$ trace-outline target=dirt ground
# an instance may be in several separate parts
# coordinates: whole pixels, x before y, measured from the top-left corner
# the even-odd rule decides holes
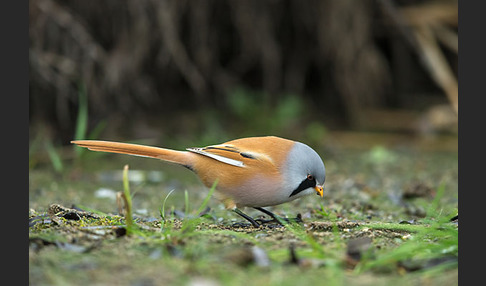
[[[301,216],[304,223],[283,225],[271,221],[256,229],[233,213],[226,211],[217,200],[211,199],[202,214],[197,212],[209,192],[186,170],[151,160],[121,156],[103,156],[90,154],[58,174],[48,166],[40,164],[29,172],[29,282],[33,285],[239,285],[247,284],[294,285],[325,282],[330,285],[417,285],[457,285],[458,254],[457,243],[458,222],[457,215],[458,180],[457,152],[436,152],[397,148],[377,147],[358,151],[325,150],[328,156],[324,158],[327,174],[324,199],[312,196],[268,209],[283,217]],[[120,173],[127,162],[130,166],[132,199],[136,230],[128,236],[125,217],[116,196],[122,189]],[[256,218],[269,219],[256,210],[246,209],[247,213]]]

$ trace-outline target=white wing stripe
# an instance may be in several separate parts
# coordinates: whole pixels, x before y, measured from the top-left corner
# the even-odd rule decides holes
[[[216,154],[212,154],[204,151],[200,148],[187,148],[186,150],[203,155],[211,158],[224,163],[235,166],[240,167],[245,167],[245,164],[241,161],[236,160],[224,157]]]

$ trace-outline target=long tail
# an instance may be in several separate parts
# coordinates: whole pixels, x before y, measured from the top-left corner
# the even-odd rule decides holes
[[[154,158],[178,164],[182,165],[191,169],[193,165],[193,155],[189,152],[183,151],[179,151],[156,147],[134,144],[116,142],[92,140],[78,140],[70,142],[93,151],[97,151],[115,153]]]

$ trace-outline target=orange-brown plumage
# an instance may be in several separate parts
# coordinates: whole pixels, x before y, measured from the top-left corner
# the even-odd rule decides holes
[[[218,196],[225,204],[227,208],[239,207],[247,205],[242,201],[247,201],[249,196],[258,197],[258,189],[251,189],[245,188],[244,183],[262,176],[269,180],[269,183],[275,186],[282,180],[279,168],[285,155],[295,142],[293,141],[276,137],[261,137],[261,141],[257,142],[251,138],[244,138],[231,141],[218,145],[209,146],[202,149],[207,152],[243,162],[246,167],[239,167],[219,162],[216,169],[214,159],[204,156],[198,156],[194,163],[193,168],[203,182],[207,187],[211,186],[216,178],[218,178]],[[248,154],[251,158],[244,157],[240,154]],[[246,189],[246,193],[242,193],[242,189]]]
[[[201,148],[188,148],[184,151],[179,151],[162,148],[133,144],[106,141],[88,140],[77,140],[71,142],[94,151],[109,152],[154,158],[182,165],[194,171],[205,185],[209,187],[217,180],[217,197],[225,204],[226,208],[235,210],[247,219],[251,220],[240,212],[237,208],[246,206],[258,208],[265,206],[277,205],[311,193],[314,189],[322,197],[322,185],[325,179],[325,169],[322,161],[315,151],[306,145],[299,142],[272,136],[265,137],[254,137],[238,139],[217,145],[213,145]]]
[[[76,140],[70,142],[78,145],[78,146],[90,149],[88,150],[123,154],[155,158],[182,165],[192,165],[192,158],[188,152],[174,150],[156,147],[147,146],[143,145],[126,143],[108,141],[90,140]]]

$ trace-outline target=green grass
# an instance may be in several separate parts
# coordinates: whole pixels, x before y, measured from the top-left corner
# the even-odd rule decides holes
[[[125,204],[125,215],[126,227],[127,235],[131,235],[135,230],[136,225],[135,224],[133,220],[132,207],[132,197],[130,193],[130,189],[128,176],[128,172],[129,166],[125,164],[123,171],[123,189],[124,191],[123,196]]]
[[[88,128],[88,99],[85,85],[81,84],[78,89],[78,111],[74,139],[79,140],[86,139],[86,136]],[[84,148],[75,148],[75,153],[77,157],[81,157],[84,151],[85,152]]]
[[[53,145],[51,141],[46,141],[46,149],[50,160],[54,170],[59,173],[62,173],[64,169],[64,165],[60,155]]]
[[[225,285],[261,284],[272,285],[290,285],[326,282],[326,285],[346,285],[364,276],[371,276],[371,281],[384,281],[384,285],[399,276],[404,276],[400,272],[399,263],[409,260],[424,260],[446,256],[457,255],[457,228],[442,221],[429,225],[406,225],[395,223],[368,223],[347,232],[335,227],[330,231],[312,231],[302,225],[290,224],[275,230],[238,229],[211,227],[212,221],[204,217],[187,216],[182,220],[172,217],[164,216],[165,221],[153,224],[139,221],[135,232],[121,240],[107,239],[101,247],[83,255],[62,252],[51,258],[64,259],[62,264],[75,268],[83,261],[91,261],[97,265],[103,265],[101,273],[93,275],[99,283],[109,281],[104,275],[120,267],[127,270],[114,279],[124,285],[122,277],[127,281],[143,280],[144,275],[156,279],[162,279],[169,285],[177,285],[189,283],[195,277],[205,277]],[[346,241],[354,237],[358,237],[362,232],[374,236],[371,249],[351,272],[345,265]],[[54,284],[58,281],[70,281],[71,278],[47,266],[58,264],[43,254],[35,264],[35,268],[44,268],[49,274],[46,279]],[[457,263],[452,262],[421,270],[428,277],[440,277],[448,274],[449,270],[457,269]],[[252,245],[261,248],[272,262],[268,268],[259,268],[254,262],[250,254]],[[295,245],[295,252],[301,263],[297,265],[290,263],[290,245]],[[404,238],[380,238],[382,231],[402,234]],[[383,240],[387,242],[379,250],[373,245]],[[205,207],[203,202],[197,210],[193,209],[189,214],[196,214]],[[93,281],[85,277],[79,277],[79,283],[88,283]],[[84,226],[89,225],[93,221],[83,220],[77,224]],[[393,275],[388,279],[382,279],[383,271]],[[43,229],[48,233],[56,233],[55,229]],[[113,261],[99,255],[117,257]],[[56,236],[43,236],[57,242]],[[155,269],[167,274],[159,277]],[[126,216],[127,231],[129,235],[129,220]],[[119,225],[118,220],[113,217],[113,225]],[[403,279],[403,284],[396,285],[406,285],[411,281]],[[77,232],[72,228],[71,233]],[[75,278],[81,274],[74,274]]]
[[[78,88],[78,111],[76,121],[74,137],[73,139],[76,140],[97,139],[106,126],[106,120],[102,120],[98,122],[94,128],[89,132],[89,104],[87,92],[85,84],[80,84]],[[77,161],[82,160],[87,152],[85,148],[81,148],[73,146],[74,150],[75,157]]]
[[[162,204],[161,208],[159,208],[159,210],[160,216],[162,220],[161,225],[161,229],[162,231],[165,224],[168,220],[167,216],[166,218],[166,213],[165,208],[167,201],[170,196],[175,190],[176,189],[172,189],[166,196]]]
[[[411,235],[405,235],[401,242],[397,247],[380,249],[373,254],[365,258],[355,270],[358,273],[371,270],[378,270],[392,266],[396,266],[399,263],[413,260],[418,262],[447,257],[458,257],[458,231],[456,227],[448,224],[437,223],[433,225],[423,225],[403,227],[399,229]],[[379,226],[375,225],[370,225],[364,226],[376,229],[398,229],[395,225],[389,225],[383,224]],[[458,261],[453,259],[450,263],[437,265],[436,268],[449,267],[457,267]],[[434,266],[429,269],[424,269],[424,271],[435,271]]]
[[[215,185],[206,193],[197,193],[198,186],[179,185],[175,187],[164,182],[158,185],[147,184],[134,186],[139,189],[135,197],[127,181],[129,169],[124,169],[124,182],[105,186],[114,189],[122,189],[129,202],[133,231],[117,238],[109,226],[128,227],[130,218],[109,213],[117,208],[114,202],[101,204],[103,199],[90,197],[91,193],[105,183],[66,182],[58,181],[53,184],[46,173],[32,174],[31,184],[36,185],[40,179],[48,183],[44,191],[30,190],[31,198],[45,205],[64,199],[66,205],[78,198],[82,198],[76,205],[101,215],[102,219],[61,220],[63,225],[39,224],[29,229],[29,238],[38,238],[51,243],[37,248],[31,247],[29,258],[29,279],[40,284],[59,285],[114,284],[123,285],[144,284],[187,285],[203,279],[221,285],[322,285],[451,285],[457,285],[458,226],[448,220],[457,213],[457,205],[452,199],[454,191],[449,182],[438,180],[435,197],[406,202],[424,206],[426,217],[414,218],[413,224],[399,223],[411,219],[396,205],[391,205],[384,195],[373,197],[364,203],[372,205],[373,219],[367,219],[367,209],[362,207],[358,198],[339,182],[340,171],[344,179],[353,178],[346,170],[334,170],[330,163],[330,174],[334,173],[335,182],[331,181],[324,202],[311,197],[275,208],[274,212],[288,216],[308,212],[305,225],[288,224],[283,227],[256,229],[249,227],[233,227],[233,222],[246,222],[223,208],[213,198]],[[362,253],[362,259],[353,267],[347,266],[347,242],[361,237],[371,237],[370,247]],[[259,267],[251,254],[253,246],[263,250],[271,261],[268,267]],[[78,253],[55,245],[59,242],[85,246],[89,251]],[[157,219],[147,220],[135,215],[138,208],[153,210]],[[209,206],[211,210],[205,216],[198,215]],[[357,226],[346,226],[347,221],[358,222]],[[291,248],[299,262],[292,261]],[[326,224],[326,228],[318,228],[318,224]],[[444,263],[430,263],[442,259]],[[181,210],[180,216],[173,210]]]
[[[440,199],[444,196],[445,184],[442,183],[437,189],[436,195],[427,210],[427,216],[419,220],[417,224],[382,223],[378,223],[363,225],[362,228],[367,228],[379,230],[401,231],[405,234],[397,247],[381,249],[372,256],[366,257],[355,270],[358,273],[368,270],[378,269],[409,260],[423,261],[448,257],[458,257],[458,227],[450,222],[450,218],[456,214],[454,209],[445,212],[440,203]],[[449,263],[439,265],[435,268],[452,267],[457,267],[458,260],[453,260]],[[430,267],[427,271],[435,271],[434,267]]]

